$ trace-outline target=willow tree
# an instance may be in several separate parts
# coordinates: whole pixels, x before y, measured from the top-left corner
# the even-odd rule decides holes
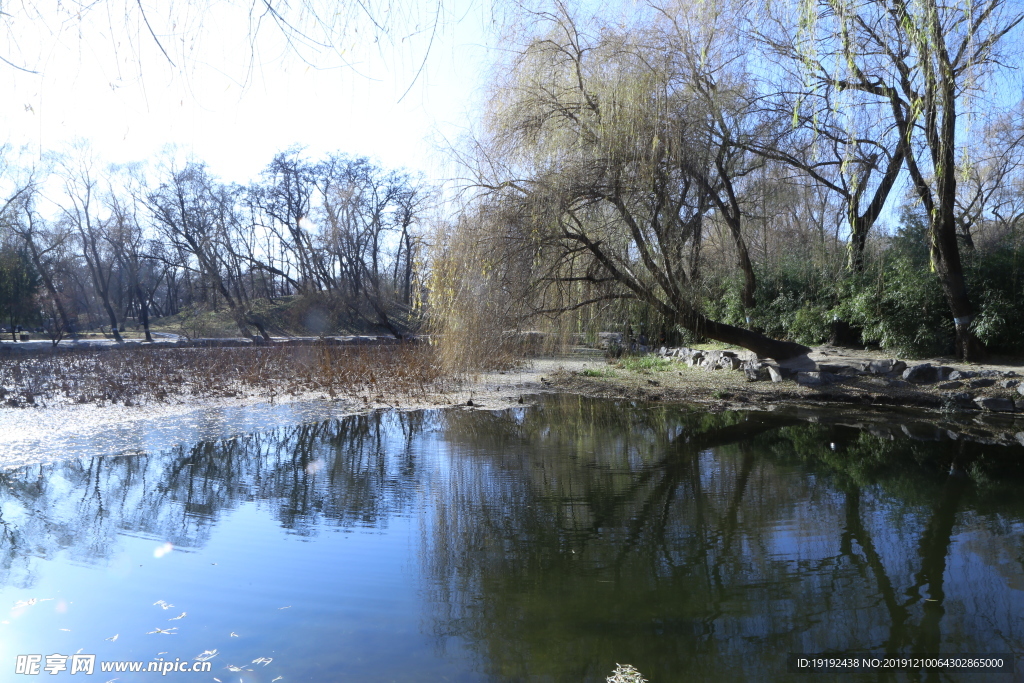
[[[954,319],[958,354],[966,360],[982,357],[985,348],[971,328],[976,312],[965,281],[957,235],[957,185],[967,163],[963,148],[970,124],[999,108],[999,101],[983,101],[987,97],[997,98],[1005,71],[1007,38],[1024,18],[1020,5],[1006,0],[983,0],[967,3],[941,3],[936,0],[797,0],[789,20],[791,52],[805,64],[805,73],[811,85],[853,93],[883,105],[887,120],[895,127],[913,190],[928,215],[931,268],[937,275]]]
[[[776,116],[791,118],[791,124],[776,129],[776,135],[753,139],[751,149],[766,158],[789,166],[800,174],[802,183],[812,183],[832,194],[842,205],[846,228],[849,234],[846,264],[849,271],[862,272],[868,236],[885,209],[904,167],[904,151],[897,128],[879,109],[882,105],[865,97],[851,98],[850,94],[826,83],[812,89],[806,89],[801,71],[803,61],[783,26],[781,31],[766,31],[763,26],[754,31],[755,38],[765,50],[765,56],[770,60],[772,76],[762,79],[759,88],[764,94],[762,105]]]
[[[597,25],[588,33],[564,7],[541,16],[543,29],[522,46],[506,69],[507,77],[496,85],[490,105],[488,137],[483,144],[478,186],[485,189],[479,201],[492,207],[481,215],[502,217],[479,224],[492,262],[514,253],[516,263],[529,256],[516,275],[530,281],[529,297],[544,311],[567,310],[625,297],[647,304],[667,322],[706,337],[747,348],[762,356],[782,359],[808,352],[809,348],[709,319],[700,309],[706,283],[700,272],[704,249],[712,242],[711,226],[725,227],[744,279],[744,305],[753,306],[754,273],[743,237],[744,191],[764,162],[746,149],[748,141],[776,123],[753,115],[752,95],[733,35],[734,14],[710,4],[647,14],[627,28]]]

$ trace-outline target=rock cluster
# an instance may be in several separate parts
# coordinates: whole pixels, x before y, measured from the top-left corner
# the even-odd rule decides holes
[[[681,361],[692,367],[701,367],[708,370],[741,370],[749,381],[766,381],[779,382],[790,380],[807,387],[820,387],[862,376],[876,376],[892,388],[931,385],[945,392],[941,394],[944,404],[949,408],[963,410],[981,410],[995,412],[1024,412],[1024,383],[1016,372],[991,370],[973,371],[924,363],[909,365],[904,361],[896,359],[884,359],[835,363],[816,362],[805,355],[781,362],[768,359],[760,359],[747,352],[739,353],[731,351],[709,351],[683,347],[671,348],[662,347],[656,352],[662,357]],[[977,395],[971,391],[997,387],[1004,389],[1014,389],[1022,398],[1016,399],[1005,396]]]

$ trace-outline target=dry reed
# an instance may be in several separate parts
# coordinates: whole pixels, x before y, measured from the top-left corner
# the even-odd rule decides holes
[[[457,389],[457,379],[443,370],[436,349],[428,345],[362,346],[274,346],[233,348],[130,348],[0,360],[0,402],[5,408],[73,403],[137,405],[157,401],[246,396],[269,398],[304,395],[383,402],[421,398]]]

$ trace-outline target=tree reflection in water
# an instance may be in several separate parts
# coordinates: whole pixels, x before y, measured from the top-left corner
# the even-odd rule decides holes
[[[546,400],[542,410],[480,416],[455,413],[448,416],[446,436],[463,454],[434,510],[423,564],[432,584],[432,622],[440,642],[450,635],[470,639],[495,680],[517,680],[544,674],[554,680],[599,680],[619,662],[628,661],[656,680],[765,680],[783,679],[789,652],[1022,652],[1021,581],[1024,560],[1019,478],[1006,471],[1021,451],[974,445],[896,441],[764,413],[688,414],[672,408],[559,397]],[[978,537],[968,553],[957,552],[957,538]],[[1002,479],[986,482],[985,472],[1001,471]],[[937,676],[911,674],[909,680],[939,680]]]
[[[534,407],[495,412],[466,411],[378,413],[183,447],[153,455],[90,458],[0,473],[0,580],[3,586],[31,586],[39,559],[65,552],[76,561],[103,564],[122,534],[149,535],[185,548],[201,549],[223,515],[249,502],[271,511],[279,527],[309,538],[336,528],[385,529],[395,515],[418,515],[422,540],[407,561],[416,563],[425,611],[409,619],[431,635],[441,657],[452,642],[472,648],[481,674],[492,680],[603,680],[619,661],[635,664],[649,680],[783,680],[789,652],[1022,652],[1024,642],[1024,554],[1024,500],[1021,496],[1021,450],[964,443],[896,440],[774,413],[701,413],[673,407],[555,396]],[[864,674],[843,680],[941,680],[924,674],[889,677]]]

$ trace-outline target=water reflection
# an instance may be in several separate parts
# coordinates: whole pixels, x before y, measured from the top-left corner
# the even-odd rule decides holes
[[[294,605],[302,618],[260,636],[288,681],[361,675],[363,680],[497,680],[603,681],[618,662],[631,662],[651,680],[785,680],[789,652],[1024,652],[1024,506],[1020,494],[1022,449],[957,441],[916,442],[774,413],[697,413],[674,407],[551,396],[536,407],[494,412],[379,413],[274,430],[138,456],[90,458],[0,472],[0,596],[13,597],[45,580],[59,560],[109,571],[129,536],[169,543],[207,566],[221,561],[213,536],[231,516],[253,507],[265,516],[231,532],[252,560],[281,568],[243,575],[255,587],[241,590],[241,568],[186,583],[175,600],[213,595],[227,611],[261,591]],[[355,595],[381,606],[403,589],[402,579],[380,579],[385,563],[413,589],[409,601],[390,604],[377,627],[365,625],[373,607],[345,621]],[[359,562],[331,537],[331,531],[366,531]],[[844,680],[956,680],[924,674],[844,676]],[[281,577],[311,577],[310,563],[318,565],[316,590]],[[305,550],[271,538],[273,529],[310,546]],[[359,643],[359,663],[351,650],[335,643]],[[366,639],[373,628],[393,636]],[[318,645],[315,664],[306,653]]]

